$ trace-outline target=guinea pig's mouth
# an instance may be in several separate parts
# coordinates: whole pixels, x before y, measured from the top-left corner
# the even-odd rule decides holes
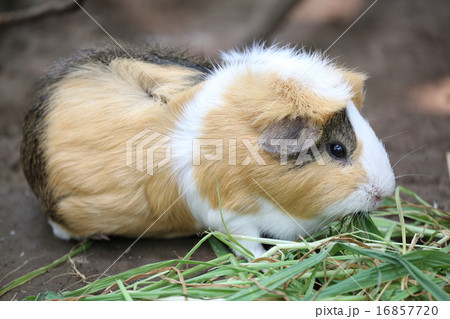
[[[369,212],[375,210],[382,205],[383,201],[384,201],[385,195],[377,188],[373,186],[372,186],[365,188],[366,196],[367,197],[366,206],[363,210],[367,212]]]
[[[373,204],[371,208],[368,210],[371,211],[376,210],[378,208],[382,205],[384,198],[379,196],[377,196],[372,199]]]
[[[368,213],[375,210],[379,207],[380,207],[383,202],[384,198],[380,197],[370,196],[366,203],[365,207],[362,208],[358,211]]]

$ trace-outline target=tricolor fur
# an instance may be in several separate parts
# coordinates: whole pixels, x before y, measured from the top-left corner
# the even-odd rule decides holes
[[[209,229],[224,231],[217,193],[218,186],[224,220],[231,233],[252,236],[268,235],[282,239],[291,239],[312,234],[329,222],[346,214],[372,210],[379,205],[382,198],[394,190],[394,177],[386,152],[366,120],[359,114],[363,101],[365,76],[336,65],[318,55],[292,49],[256,46],[247,50],[224,53],[215,68],[198,61],[154,50],[142,54],[133,52],[132,58],[122,53],[109,51],[87,52],[76,59],[63,62],[41,91],[24,124],[24,139],[22,145],[22,160],[26,176],[48,214],[56,235],[63,238],[80,238],[98,235],[140,236],[144,231],[146,236],[170,237],[187,235]],[[154,158],[152,174],[127,166],[126,144],[129,139],[149,130],[168,138],[168,144],[157,148]],[[338,159],[329,150],[337,142],[344,147],[346,156]],[[257,257],[264,252],[262,246],[249,242],[242,242]],[[165,166],[157,166],[167,156],[168,147],[172,156]],[[145,146],[151,148],[157,139]]]

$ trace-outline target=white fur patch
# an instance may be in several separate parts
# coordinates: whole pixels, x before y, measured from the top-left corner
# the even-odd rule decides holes
[[[328,225],[323,221],[327,218],[322,216],[308,220],[303,220],[299,218],[295,218],[290,212],[285,211],[275,204],[265,199],[261,199],[260,202],[262,208],[257,215],[254,216],[254,222],[257,226],[261,234],[264,233],[279,239],[286,240],[297,240],[300,236],[305,237],[309,237],[326,226]]]
[[[302,50],[297,50],[285,47],[281,48],[273,47],[265,48],[262,46],[254,46],[249,49],[242,51],[232,51],[222,54],[222,58],[225,63],[216,70],[216,74],[224,72],[238,74],[250,70],[256,73],[277,73],[282,79],[294,79],[303,86],[304,85],[319,95],[329,98],[345,102],[349,101],[352,96],[350,87],[344,80],[342,75],[330,61],[316,53],[308,53]]]
[[[215,229],[212,224],[207,221],[212,209],[208,201],[201,197],[194,183],[193,150],[193,142],[201,136],[200,130],[204,116],[212,109],[221,103],[221,97],[225,89],[224,85],[226,81],[217,83],[216,79],[213,81],[207,81],[202,89],[193,100],[186,104],[183,114],[177,123],[176,127],[170,135],[170,146],[172,154],[172,165],[174,172],[176,172],[180,193],[185,193],[184,197],[197,223],[198,230],[203,230],[208,228]]]
[[[48,220],[48,222],[51,226],[53,230],[54,235],[59,238],[63,240],[68,240],[72,239],[72,235],[70,234],[62,228],[57,223],[53,222],[50,220]]]
[[[366,119],[364,119],[360,113],[351,102],[347,109],[347,113],[354,129],[358,140],[362,143],[363,148],[361,158],[362,163],[366,171],[368,179],[368,183],[364,186],[366,191],[371,194],[374,193],[382,197],[392,195],[395,188],[395,176],[389,160],[388,155],[383,145],[376,135]]]
[[[199,231],[208,229],[221,231],[225,231],[221,218],[220,211],[212,208],[208,200],[202,197],[199,192],[194,180],[193,153],[193,141],[201,136],[200,130],[202,125],[203,119],[208,112],[222,103],[221,97],[230,82],[234,79],[235,73],[223,70],[223,72],[218,71],[208,79],[200,92],[196,95],[194,99],[186,104],[183,114],[177,122],[177,126],[170,135],[170,145],[172,152],[172,163],[173,169],[176,173],[179,185],[180,193],[184,193],[184,197],[191,213],[197,222],[197,227]],[[228,228],[231,233],[258,237],[260,234],[256,226],[251,223],[246,223],[245,219],[238,218],[236,214],[224,211],[223,216]],[[255,256],[259,256],[265,252],[262,246],[258,243],[244,242],[245,247],[251,251]]]

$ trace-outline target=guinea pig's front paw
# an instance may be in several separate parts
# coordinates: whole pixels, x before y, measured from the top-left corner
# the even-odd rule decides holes
[[[232,250],[235,255],[239,257],[243,257],[249,261],[256,259],[262,256],[266,251],[262,245],[262,244],[255,242],[248,241],[244,240],[238,240],[239,245],[240,244],[251,253],[255,257],[251,258],[251,259],[245,256],[237,250],[233,249]]]
[[[103,234],[96,234],[89,237],[94,240],[103,240],[110,241],[110,239],[107,235]]]

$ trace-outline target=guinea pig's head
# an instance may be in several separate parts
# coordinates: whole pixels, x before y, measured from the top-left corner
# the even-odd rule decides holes
[[[203,130],[207,136],[235,140],[233,153],[236,157],[235,165],[222,165],[209,164],[212,169],[210,176],[216,176],[224,191],[224,204],[227,204],[227,193],[236,195],[244,201],[256,193],[261,198],[274,202],[290,214],[298,218],[311,219],[319,216],[336,218],[346,214],[373,210],[381,204],[383,198],[394,192],[395,178],[384,147],[360,112],[364,98],[364,82],[367,76],[335,65],[319,56],[291,49],[254,48],[243,52],[232,52],[224,55],[225,63],[217,73],[222,83],[227,83],[215,108],[208,115]],[[225,160],[231,155],[229,145],[225,142]],[[248,155],[252,147],[253,153]]]

